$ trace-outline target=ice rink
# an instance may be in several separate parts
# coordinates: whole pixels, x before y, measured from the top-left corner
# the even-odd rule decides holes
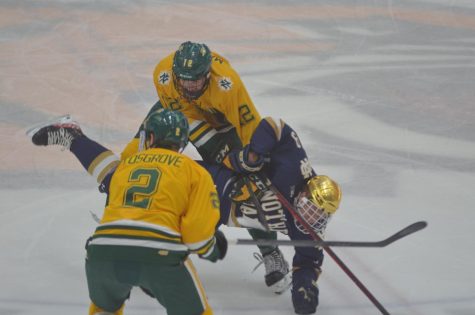
[[[330,175],[343,186],[343,203],[327,229],[327,240],[379,240],[416,221],[427,220],[428,228],[383,249],[333,249],[392,315],[475,315],[475,0],[452,0],[234,1],[0,0],[0,315],[49,314],[86,314],[89,301],[84,270],[85,240],[96,228],[89,211],[101,214],[105,198],[97,190],[95,180],[84,171],[73,155],[56,147],[34,147],[24,133],[30,125],[70,112],[90,137],[119,152],[132,137],[156,97],[151,75],[157,62],[187,40],[203,42],[227,58],[239,73],[262,116],[280,117],[297,130],[317,173]],[[265,287],[262,267],[251,273],[257,262],[252,255],[256,247],[231,247],[225,261],[214,264],[193,257],[214,311],[219,315],[294,315],[289,292],[277,297]],[[380,313],[328,256],[320,280],[319,315],[368,315]],[[136,289],[126,305],[126,315],[165,314],[163,307]],[[229,238],[248,238],[246,231],[227,228],[225,232]],[[287,259],[291,261],[294,249],[284,248]],[[187,152],[196,157],[191,147]]]

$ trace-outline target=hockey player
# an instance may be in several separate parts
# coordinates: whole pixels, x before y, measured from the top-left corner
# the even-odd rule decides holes
[[[323,175],[317,176],[309,162],[307,156],[295,131],[281,120],[267,118],[261,121],[250,142],[243,150],[232,151],[224,161],[230,168],[204,162],[200,163],[210,172],[217,187],[221,204],[221,223],[226,225],[282,232],[295,240],[312,238],[305,230],[280,203],[271,191],[258,183],[252,173],[259,170],[269,178],[288,201],[293,203],[304,220],[316,231],[322,235],[330,218],[339,207],[341,192],[338,184],[328,177]],[[57,144],[67,147],[76,155],[87,170],[101,181],[102,176],[114,162],[113,153],[104,148],[93,151],[84,162],[84,152],[91,152],[91,147],[101,146],[82,135],[76,137],[69,121],[46,126],[33,132],[33,142],[38,145],[48,145]],[[316,283],[320,274],[323,260],[322,249],[297,247],[293,262],[292,300],[296,314],[312,314],[317,310],[319,290]],[[274,263],[264,258],[264,265]],[[258,199],[257,205],[252,195]]]
[[[177,50],[160,61],[154,70],[153,77],[159,100],[152,108],[149,114],[162,107],[183,112],[190,122],[190,140],[196,148],[205,162],[220,164],[231,150],[241,149],[243,145],[248,144],[253,133],[261,119],[240,77],[225,58],[210,49],[204,44],[187,41],[181,44]],[[265,283],[276,293],[282,293],[288,286],[289,280],[289,273],[288,264],[277,246],[259,246],[260,251],[266,261]],[[121,160],[141,149],[140,131],[121,153]],[[254,239],[277,239],[276,232],[266,232],[249,228],[249,232]]]
[[[215,262],[226,254],[227,243],[223,234],[215,229],[219,219],[219,201],[210,175],[194,161],[180,153],[188,141],[188,122],[181,112],[163,109],[150,115],[144,123],[145,139],[145,150],[132,155],[118,164],[118,159],[108,150],[84,136],[78,125],[67,117],[54,124],[62,126],[52,133],[50,125],[30,131],[35,144],[59,144],[70,149],[78,158],[86,169],[97,175],[101,183],[101,189],[108,194],[107,203],[100,223],[87,245],[86,273],[91,301],[90,315],[108,314],[121,315],[125,300],[129,297],[132,287],[140,286],[154,295],[167,310],[167,314],[182,315],[213,314],[199,279],[188,255],[193,252],[205,259]]]
[[[154,82],[160,102],[150,112],[162,107],[183,112],[190,122],[190,140],[198,150],[204,161],[219,164],[230,150],[241,147],[249,143],[251,136],[261,119],[240,77],[225,58],[210,50],[207,45],[188,41],[181,44],[177,50],[160,61],[155,68],[153,75]],[[139,141],[137,136],[125,149],[122,154],[126,156],[139,150]]]
[[[221,223],[231,226],[259,228],[263,230],[282,232],[294,240],[312,239],[303,226],[295,220],[290,212],[285,209],[275,195],[263,182],[262,173],[266,176],[286,199],[292,204],[300,215],[318,234],[323,235],[328,222],[339,206],[341,198],[341,191],[339,185],[327,176],[321,175],[317,176],[295,131],[281,120],[266,118],[260,122],[249,143],[241,150],[232,151],[224,161],[230,168],[244,175],[238,176],[228,169],[214,165],[203,164],[212,175],[217,187],[221,202]],[[322,248],[296,247],[292,266],[292,300],[295,312],[299,314],[315,314],[318,303],[319,290],[317,284],[323,260]],[[260,170],[259,177],[252,174]]]

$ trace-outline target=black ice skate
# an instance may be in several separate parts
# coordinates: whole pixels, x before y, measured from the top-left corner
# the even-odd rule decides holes
[[[265,267],[265,281],[266,285],[272,289],[275,294],[280,294],[287,290],[290,286],[292,282],[288,264],[280,250],[277,248],[271,252],[263,256],[257,253],[254,254],[255,256],[260,262],[255,269],[263,263]]]
[[[33,144],[40,146],[57,145],[61,146],[64,149],[69,149],[73,140],[78,137],[83,135],[83,134],[78,123],[72,120],[71,115],[65,115],[35,126],[29,129],[26,133],[32,140]]]

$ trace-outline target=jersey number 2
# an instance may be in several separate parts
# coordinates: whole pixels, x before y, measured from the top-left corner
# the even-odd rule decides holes
[[[139,168],[132,171],[129,178],[128,182],[132,184],[125,192],[124,201],[124,205],[127,206],[141,208],[145,209],[149,209],[151,202],[151,198],[153,194],[157,191],[161,175],[160,170],[155,168]]]

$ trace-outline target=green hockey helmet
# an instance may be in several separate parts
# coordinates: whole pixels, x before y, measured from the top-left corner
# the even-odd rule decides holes
[[[189,126],[187,118],[180,111],[172,111],[168,109],[162,108],[150,114],[144,123],[144,129],[146,136],[146,148],[154,147],[165,148],[180,151],[184,149],[188,142],[189,130]],[[152,134],[154,138],[150,138]]]
[[[209,83],[211,64],[212,57],[211,52],[207,45],[188,41],[181,44],[175,53],[172,66],[174,83],[179,93],[187,99],[196,99],[201,96],[206,89]]]

